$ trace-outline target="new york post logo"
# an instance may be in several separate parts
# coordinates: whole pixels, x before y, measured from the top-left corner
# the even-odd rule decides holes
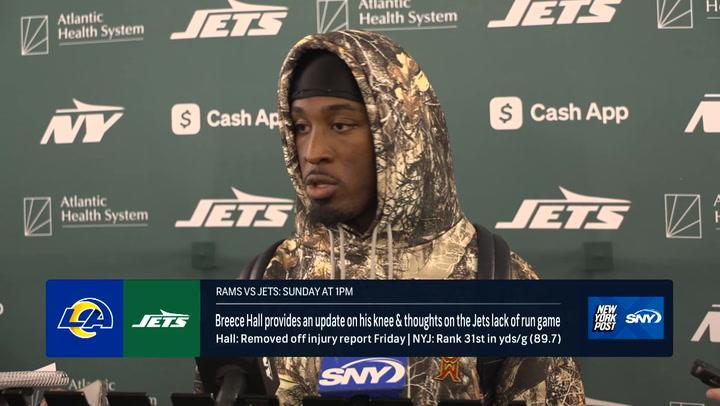
[[[593,332],[613,332],[617,323],[617,305],[598,305],[596,309],[593,321]]]
[[[588,339],[657,340],[664,339],[664,297],[627,297],[588,297]]]
[[[255,5],[235,0],[227,0],[231,8],[199,10],[195,11],[187,27],[184,32],[175,32],[171,34],[170,39],[177,40],[203,38],[214,38],[256,36],[266,36],[277,35],[283,25],[283,20],[287,15],[288,8],[283,6],[277,6]]]
[[[49,280],[46,284],[46,356],[51,357],[121,357],[123,353],[123,283],[118,280]]]
[[[236,199],[202,199],[198,204],[191,218],[187,220],[178,220],[175,224],[175,228],[213,227],[223,228],[238,227],[283,227],[293,207],[292,200],[288,199],[259,196],[244,193],[236,188],[232,188]]]

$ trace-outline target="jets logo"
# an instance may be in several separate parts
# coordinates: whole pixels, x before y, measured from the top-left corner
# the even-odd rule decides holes
[[[95,105],[89,104],[73,99],[74,108],[62,109],[57,109],[55,114],[52,118],[41,140],[41,144],[45,145],[52,140],[55,144],[70,144],[74,142],[84,128],[84,135],[82,139],[82,143],[97,143],[101,142],[106,133],[124,114],[124,107],[118,106]]]
[[[255,5],[235,0],[227,0],[231,8],[202,10],[195,11],[185,31],[172,33],[170,37],[171,40],[178,40],[202,38],[214,38],[256,36],[266,36],[277,35],[281,28],[284,19],[287,15],[288,8],[283,6],[277,6]]]
[[[109,307],[101,300],[94,298],[84,298],[77,301],[71,306],[66,308],[57,327],[59,329],[67,329],[74,335],[79,338],[86,339],[94,337],[97,333],[97,329],[112,329],[113,325],[113,316]]]
[[[698,342],[702,339],[706,332],[710,342],[715,343],[720,343],[720,304],[713,304],[711,310],[706,315],[690,340],[694,342]]]
[[[630,208],[630,200],[581,195],[559,187],[565,199],[527,199],[523,201],[512,221],[506,222],[497,222],[495,228],[500,229],[539,229],[556,230],[560,229],[573,230],[587,229],[592,230],[617,230],[623,222],[625,214]]]
[[[236,198],[232,199],[201,199],[190,219],[176,221],[175,228],[201,227],[283,227],[293,206],[292,200],[288,199],[251,195],[234,188],[231,188]]]
[[[607,23],[611,22],[615,14],[617,5],[621,4],[622,0],[564,0],[559,2],[555,1],[523,0],[515,0],[504,20],[493,20],[488,23],[489,28],[528,26],[562,25],[577,24]]]
[[[161,314],[146,314],[139,323],[132,325],[132,328],[181,328],[185,327],[190,317],[188,314],[180,314],[167,312],[161,309]]]

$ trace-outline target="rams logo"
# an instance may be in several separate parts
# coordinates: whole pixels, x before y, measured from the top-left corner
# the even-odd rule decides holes
[[[66,308],[58,325],[57,329],[68,329],[74,335],[79,338],[86,339],[94,337],[98,328],[103,329],[111,329],[113,326],[113,315],[109,308],[103,301],[93,298],[84,298],[77,301],[70,307]]]

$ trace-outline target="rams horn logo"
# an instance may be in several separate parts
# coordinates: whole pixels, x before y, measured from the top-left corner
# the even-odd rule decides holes
[[[108,306],[101,300],[94,298],[84,298],[77,301],[70,307],[66,308],[58,325],[57,329],[68,329],[74,335],[79,338],[85,339],[95,337],[97,328],[106,329],[113,328],[113,315]]]

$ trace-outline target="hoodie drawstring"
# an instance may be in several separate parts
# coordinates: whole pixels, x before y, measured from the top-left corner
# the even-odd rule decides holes
[[[390,224],[388,224],[387,231],[387,239],[388,261],[388,280],[393,279],[393,254],[392,247],[393,243],[392,236],[392,232]]]
[[[339,236],[339,261],[340,279],[343,280],[346,278],[345,253],[345,248],[344,233],[341,226],[337,228]],[[371,245],[370,279],[376,279],[377,251],[376,253],[377,239],[377,226],[372,231]],[[393,265],[393,243],[392,230],[389,224],[387,230],[388,272],[387,279],[394,279]],[[328,229],[330,245],[330,258],[332,279],[336,279],[336,265],[334,249],[334,238],[332,230]]]
[[[376,265],[377,257],[376,253],[377,233],[377,227],[374,227],[373,230],[371,240],[371,262],[370,279],[376,279]]]
[[[330,251],[331,273],[331,278],[335,280],[335,266],[334,245],[334,240],[332,232],[329,228],[328,231],[330,243]]]
[[[340,279],[343,280],[345,279],[345,265],[344,238],[344,234],[342,230],[342,227],[338,226],[339,237],[340,243],[340,266],[339,264],[340,272]]]

